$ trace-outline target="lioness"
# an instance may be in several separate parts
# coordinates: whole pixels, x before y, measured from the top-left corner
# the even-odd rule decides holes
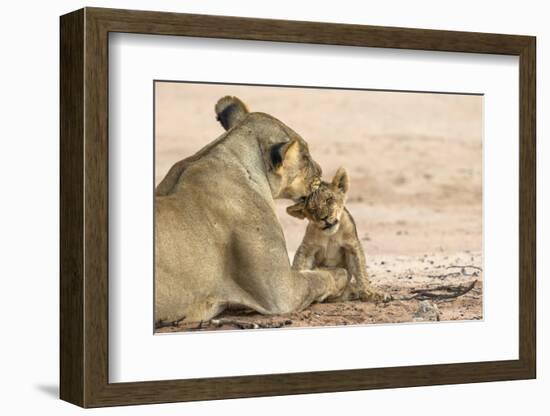
[[[364,251],[358,236],[355,222],[351,214],[345,207],[345,203],[349,188],[349,177],[347,171],[341,167],[336,173],[331,183],[322,181],[320,186],[310,195],[297,203],[287,208],[287,214],[302,219],[307,218],[309,222],[303,240],[294,257],[292,268],[299,270],[309,270],[321,267],[344,267],[349,273],[350,279],[348,289],[338,300],[348,300],[355,299],[380,301],[386,299],[383,295],[373,290],[368,279]]]
[[[217,118],[227,132],[192,156],[175,164],[157,187],[155,197],[155,324],[185,321],[197,322],[211,319],[228,307],[247,307],[265,314],[278,314],[302,310],[313,302],[341,294],[347,284],[347,273],[344,269],[331,268],[308,271],[295,271],[291,269],[283,232],[275,211],[274,198],[298,199],[311,193],[320,180],[321,167],[311,158],[307,143],[296,133],[274,117],[263,113],[250,113],[242,102],[234,97],[223,97],[215,106]]]

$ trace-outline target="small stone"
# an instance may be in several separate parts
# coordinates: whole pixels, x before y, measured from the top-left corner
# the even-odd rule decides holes
[[[418,322],[423,321],[440,321],[440,312],[436,304],[430,302],[426,300],[420,302],[420,304],[417,310],[414,315],[413,320]]]

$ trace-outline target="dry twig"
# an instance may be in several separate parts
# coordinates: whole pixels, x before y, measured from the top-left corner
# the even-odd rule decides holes
[[[475,279],[472,283],[466,286],[447,286],[449,285],[434,287],[436,288],[414,289],[409,291],[415,295],[409,298],[409,300],[415,299],[418,300],[435,300],[433,301],[455,298],[463,295],[467,293],[472,290],[477,282]]]
[[[482,268],[474,265],[451,265],[446,267],[447,269],[454,268],[459,268],[464,269],[469,268],[478,269],[476,270],[482,271]]]
[[[241,329],[248,329],[271,328],[280,328],[292,324],[292,320],[288,319],[282,321],[274,322],[261,323],[257,322],[252,322],[241,320],[230,319],[224,318],[218,319],[213,319],[209,322],[216,326],[231,325]]]
[[[427,275],[427,277],[432,278],[444,279],[450,277],[468,276],[473,277],[478,277],[480,272],[482,271],[482,268],[472,265],[453,265],[445,267],[447,270],[455,268],[459,268],[461,270],[437,275]],[[477,270],[471,273],[469,273],[465,270],[469,268]]]
[[[183,316],[183,317],[177,320],[173,321],[158,321],[155,326],[156,326],[157,329],[167,327],[177,327],[179,324],[180,323],[185,320],[185,316]]]

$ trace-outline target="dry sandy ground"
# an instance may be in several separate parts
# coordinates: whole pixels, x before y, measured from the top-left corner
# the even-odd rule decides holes
[[[214,119],[213,105],[222,95],[238,95],[254,111],[264,111],[282,120],[308,141],[312,155],[323,168],[325,179],[330,179],[339,166],[345,166],[350,173],[351,185],[347,207],[355,218],[367,259],[369,276],[376,287],[392,295],[395,300],[384,304],[353,302],[315,304],[303,312],[284,316],[267,317],[245,311],[224,313],[216,323],[182,323],[177,327],[161,328],[163,332],[187,329],[232,329],[251,326],[270,327],[366,324],[438,319],[443,320],[482,319],[482,97],[454,95],[233,86],[174,83],[156,83],[156,184],[173,163],[195,152],[224,132]],[[278,213],[285,233],[290,259],[300,243],[306,223],[285,214],[285,208],[291,201],[277,201]],[[477,280],[473,289],[457,298],[423,302],[415,298],[414,290],[449,286],[453,288],[465,287]]]

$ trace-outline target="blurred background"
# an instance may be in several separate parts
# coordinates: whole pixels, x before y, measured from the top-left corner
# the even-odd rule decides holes
[[[246,86],[157,82],[155,86],[155,107],[156,185],[160,182],[173,163],[194,153],[224,132],[215,118],[214,105],[223,95],[235,95],[242,99],[252,111],[266,112],[279,119],[301,135],[309,144],[312,156],[322,166],[324,178],[329,181],[339,166],[345,166],[350,173],[351,185],[347,206],[356,220],[358,231],[367,255],[410,255],[431,253],[482,252],[482,164],[483,96],[468,95],[280,87]],[[284,229],[290,258],[301,241],[307,223],[286,215],[285,209],[292,201],[277,200],[278,214]]]

